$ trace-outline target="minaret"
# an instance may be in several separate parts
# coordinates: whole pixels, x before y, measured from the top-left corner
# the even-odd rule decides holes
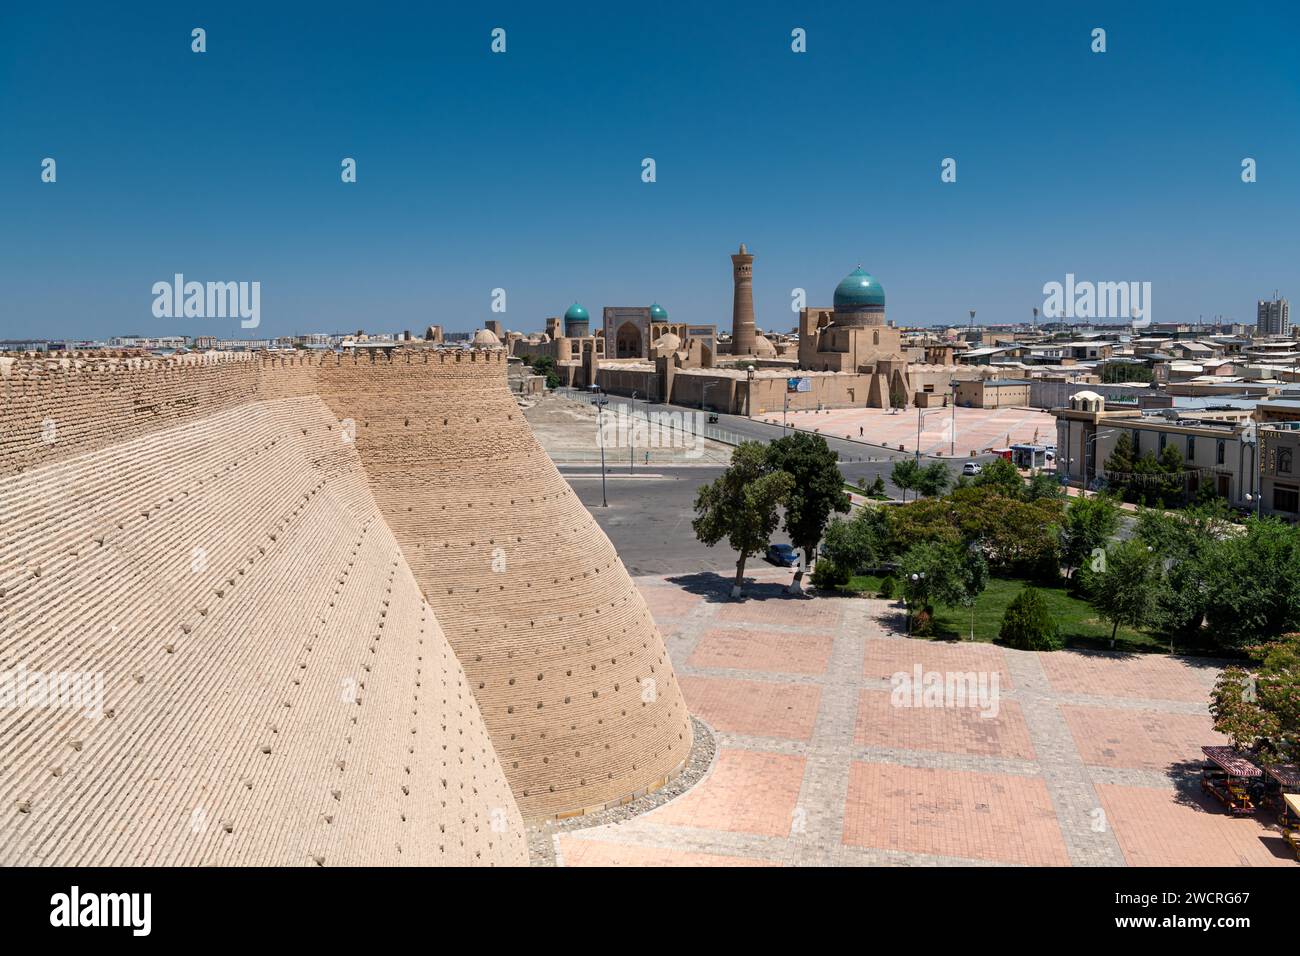
[[[754,256],[747,253],[746,245],[742,243],[737,254],[732,254],[734,289],[732,331],[732,355],[753,354],[755,349],[755,319],[752,294],[752,265]]]

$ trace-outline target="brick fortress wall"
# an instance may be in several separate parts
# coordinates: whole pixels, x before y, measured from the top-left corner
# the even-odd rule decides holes
[[[0,476],[11,476],[254,403],[319,396],[350,432],[375,501],[469,681],[503,769],[525,818],[564,814],[614,803],[657,786],[680,767],[692,744],[686,710],[661,637],[611,544],[536,443],[506,387],[506,358],[502,351],[416,350],[369,356],[192,356],[177,360],[1,360],[4,394],[0,414]]]

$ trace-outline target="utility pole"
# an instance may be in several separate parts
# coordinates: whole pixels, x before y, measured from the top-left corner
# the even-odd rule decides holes
[[[602,507],[608,508],[606,490],[606,471],[603,426],[603,409],[605,402],[600,388],[596,385],[596,396],[598,412],[598,444],[600,448],[601,458],[602,498]]]

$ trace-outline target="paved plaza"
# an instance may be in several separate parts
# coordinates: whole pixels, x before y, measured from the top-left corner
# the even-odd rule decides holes
[[[559,833],[553,840],[562,865],[1267,865],[1296,866],[1295,857],[1265,818],[1231,818],[1199,791],[1200,746],[1224,741],[1213,729],[1205,701],[1218,671],[1212,661],[1085,652],[1029,653],[987,644],[933,642],[902,637],[900,611],[888,602],[856,598],[792,598],[781,593],[790,572],[758,565],[748,601],[727,600],[729,581],[709,573],[637,578],[665,637],[690,710],[715,730],[719,750],[705,778],[679,798],[626,822]],[[973,673],[996,693],[996,714],[986,698],[959,706],[894,706],[891,675],[923,673]]]
[[[1055,444],[1056,424],[1052,415],[1040,410],[1025,408],[949,408],[922,409],[920,446],[923,454],[964,457],[1017,443]],[[785,419],[791,426],[832,437],[863,441],[897,450],[901,446],[906,451],[915,452],[917,445],[918,410],[910,409],[894,414],[887,409],[871,408],[842,408],[819,411],[790,411]],[[780,409],[757,416],[763,421],[779,425],[784,418]]]

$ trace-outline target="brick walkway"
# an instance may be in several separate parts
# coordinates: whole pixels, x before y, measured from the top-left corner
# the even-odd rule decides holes
[[[715,730],[720,748],[713,769],[693,790],[629,822],[564,833],[555,837],[558,860],[573,865],[1297,865],[1275,829],[1256,819],[1231,819],[1202,797],[1198,784],[1201,744],[1218,743],[1205,704],[1217,671],[1208,661],[1074,652],[1035,654],[984,644],[927,642],[900,636],[898,610],[886,602],[861,599],[791,598],[780,593],[791,572],[759,565],[748,601],[726,600],[729,584],[707,574],[636,580],[664,632],[689,707]],[[900,672],[911,675],[973,674],[990,693],[979,699],[909,697],[910,706],[896,706],[890,678]]]

